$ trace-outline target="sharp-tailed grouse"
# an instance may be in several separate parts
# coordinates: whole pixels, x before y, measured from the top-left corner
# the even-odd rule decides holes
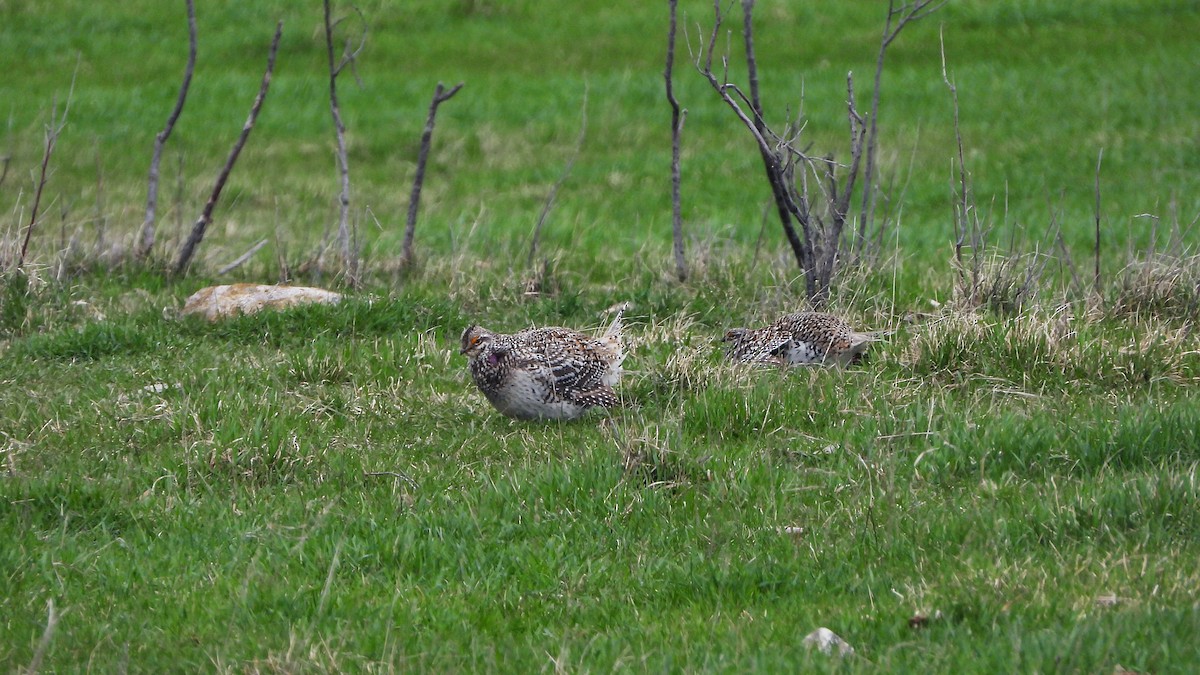
[[[835,315],[813,312],[802,312],[786,315],[766,327],[757,329],[738,328],[727,331],[722,341],[727,343],[727,356],[731,359],[744,362],[783,365],[811,365],[832,364],[847,365],[861,362],[870,343],[878,339],[881,333],[861,333],[853,331],[847,322]]]
[[[532,420],[559,420],[576,418],[592,407],[613,407],[619,402],[613,387],[622,373],[621,366],[625,353],[621,335],[623,306],[606,332],[601,337],[592,337],[567,328],[555,327],[529,329],[513,334],[496,333],[476,325],[469,326],[461,336],[461,353],[468,357],[471,375],[478,388],[500,413],[514,418]]]

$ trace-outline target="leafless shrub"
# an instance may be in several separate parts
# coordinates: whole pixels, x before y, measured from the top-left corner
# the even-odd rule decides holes
[[[956,276],[956,302],[970,309],[985,307],[1002,314],[1018,314],[1038,297],[1047,266],[1054,258],[1051,253],[1041,252],[1052,248],[1046,241],[1039,250],[1030,253],[1020,249],[1014,236],[1010,240],[1007,250],[993,247],[989,239],[994,229],[989,217],[982,215],[974,196],[965,159],[964,145],[959,120],[959,107],[956,86],[948,73],[943,40],[941,52],[943,79],[951,95],[957,156],[957,181],[954,198],[954,254],[951,264]],[[1049,241],[1054,241],[1063,249],[1056,220],[1052,219],[1048,234]]]
[[[857,255],[864,255],[874,209],[871,194],[876,188],[874,160],[878,134],[877,115],[885,52],[906,25],[926,17],[945,3],[932,0],[916,0],[912,2],[890,2],[876,67],[874,96],[869,124],[857,109],[852,72],[847,75],[847,113],[849,129],[850,163],[838,164],[831,154],[813,155],[801,142],[804,125],[800,119],[788,123],[783,132],[775,131],[766,123],[760,97],[752,28],[753,0],[742,0],[744,41],[749,94],[728,80],[728,58],[723,58],[720,78],[713,70],[714,54],[723,19],[720,0],[714,0],[714,25],[708,39],[693,64],[752,134],[760,151],[780,221],[798,267],[804,272],[807,298],[817,308],[827,303],[833,278],[842,265],[843,233],[851,220],[850,209],[857,182],[862,181],[863,201],[855,246]],[[867,165],[862,167],[865,152]]]

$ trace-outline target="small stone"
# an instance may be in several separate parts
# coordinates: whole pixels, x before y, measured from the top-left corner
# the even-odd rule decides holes
[[[825,654],[833,654],[835,650],[840,657],[854,654],[854,648],[837,634],[825,627],[820,627],[804,638],[803,644],[810,648],[814,647]]]
[[[940,621],[943,617],[941,610],[936,610],[931,613],[923,612],[918,612],[908,619],[908,626],[913,629],[921,629],[929,626],[932,621]]]
[[[341,294],[323,289],[311,287],[240,283],[236,284],[207,287],[196,292],[187,299],[181,315],[198,314],[213,322],[219,319],[252,314],[264,309],[278,310],[311,303],[333,304],[341,300]]]

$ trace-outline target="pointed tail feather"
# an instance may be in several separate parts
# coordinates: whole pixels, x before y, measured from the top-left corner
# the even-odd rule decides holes
[[[632,307],[632,303],[627,300],[609,308],[605,313],[615,313],[613,320],[603,335],[604,338],[613,337],[620,338],[623,328],[622,319],[624,313]]]

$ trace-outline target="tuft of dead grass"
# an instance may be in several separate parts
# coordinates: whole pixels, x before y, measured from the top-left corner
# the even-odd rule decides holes
[[[1093,385],[1127,386],[1155,381],[1192,382],[1200,375],[1200,338],[1190,324],[1180,326],[1156,317],[1120,321],[1078,305],[1063,304],[1050,308],[1034,307],[1014,316],[998,317],[982,311],[947,310],[943,315],[914,329],[901,351],[900,362],[915,374],[954,380],[978,378],[1004,378],[1028,389],[1054,382]]]
[[[1177,256],[1169,255],[1150,255],[1143,259],[1135,260],[1128,264],[1116,278],[1108,301],[1102,305],[1104,313],[1110,317],[1133,319],[1150,316],[1187,321],[1200,321],[1200,255]]]

